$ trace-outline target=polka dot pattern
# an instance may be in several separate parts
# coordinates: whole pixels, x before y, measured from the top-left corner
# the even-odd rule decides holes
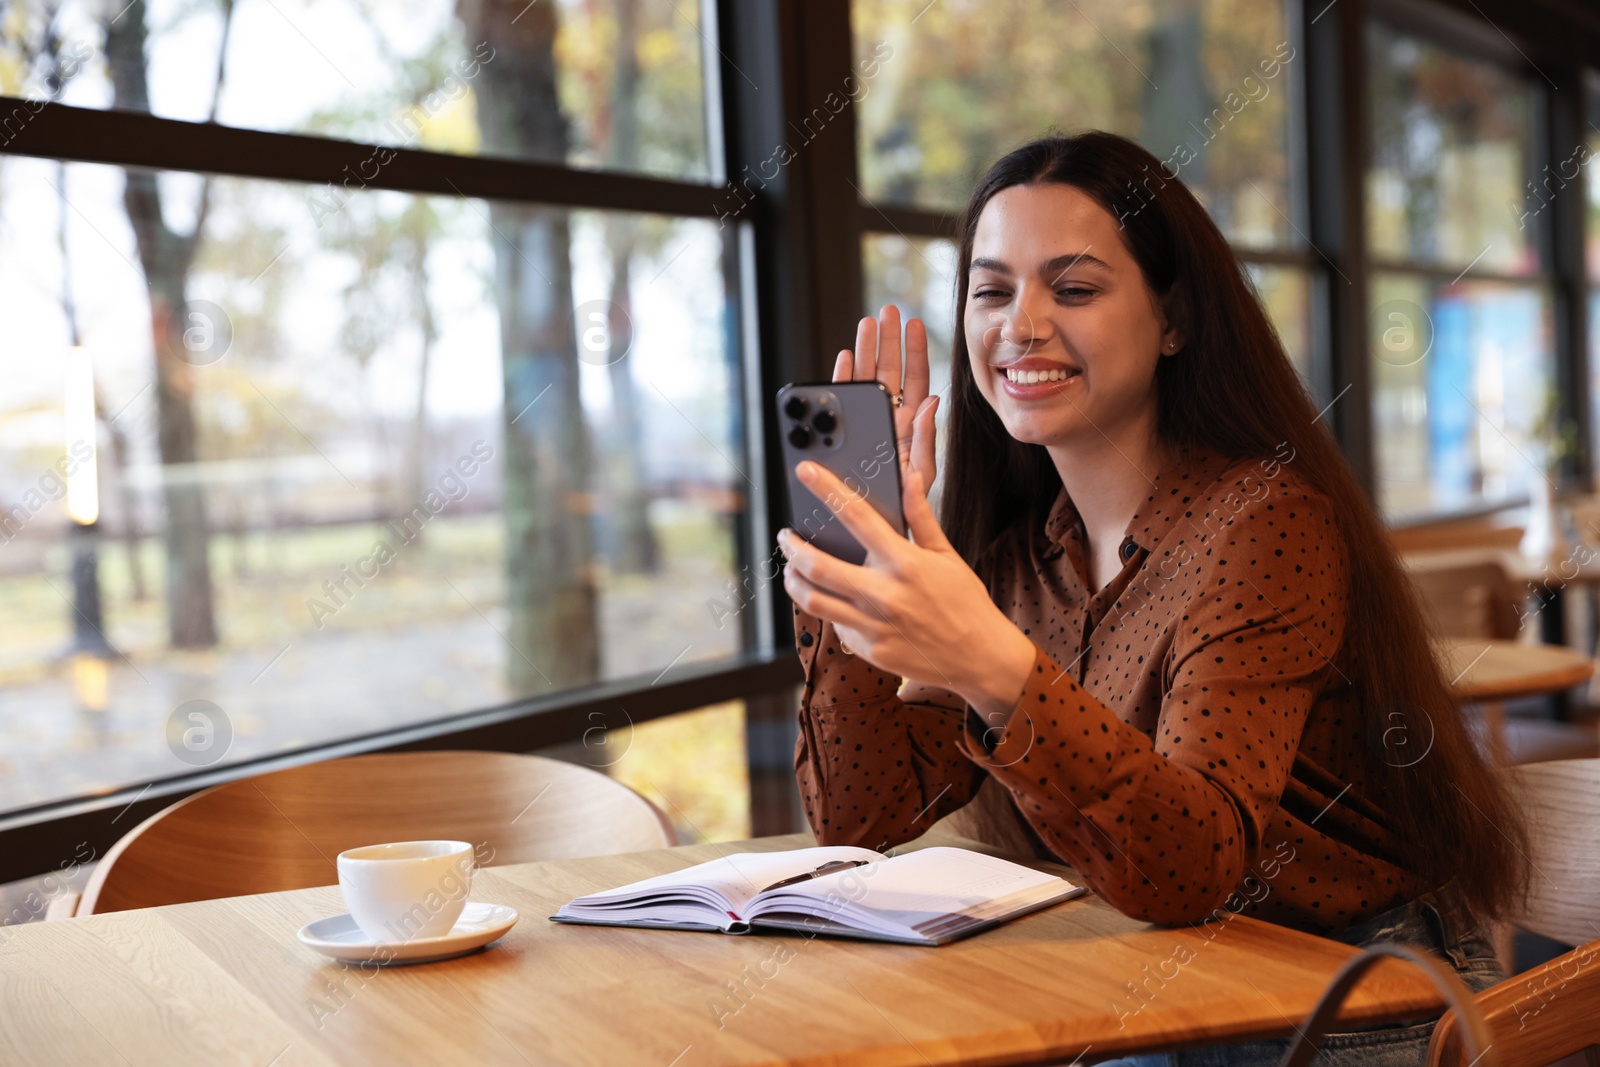
[[[806,678],[795,763],[805,807],[819,841],[882,848],[915,838],[941,817],[969,805],[963,827],[997,842],[1027,841],[1039,855],[1070,863],[1089,886],[1127,914],[1157,922],[1192,922],[1225,908],[1318,933],[1330,933],[1408,900],[1425,888],[1393,861],[1394,840],[1360,780],[1364,709],[1355,705],[1341,646],[1347,615],[1348,575],[1343,544],[1327,500],[1296,477],[1291,460],[1231,460],[1213,452],[1190,449],[1157,478],[1126,531],[1120,572],[1098,593],[1088,587],[1084,526],[1064,491],[1040,525],[1015,527],[994,544],[986,576],[993,599],[1037,646],[1028,682],[1003,726],[984,724],[954,693],[923,687],[900,697],[901,682],[842,650],[831,625],[796,611],[796,634]]]

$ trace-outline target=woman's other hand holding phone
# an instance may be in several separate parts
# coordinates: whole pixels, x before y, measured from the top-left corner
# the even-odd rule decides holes
[[[821,465],[807,460],[797,468],[801,481],[825,504],[868,552],[864,565],[849,564],[811,545],[787,528],[777,536],[788,562],[784,572],[784,588],[803,612],[832,622],[848,649],[887,673],[956,692],[983,715],[1009,710],[1020,694],[1035,658],[1034,643],[992,602],[985,584],[947,541],[928,502],[921,471],[913,467],[903,477],[902,506],[911,540],[904,538],[863,499]],[[932,464],[930,416],[928,428],[928,462]]]
[[[917,317],[906,321],[902,348],[900,312],[894,305],[883,306],[877,319],[866,317],[859,322],[855,350],[841,350],[836,360],[833,381],[879,381],[892,397],[902,397],[894,412],[898,451],[903,471],[908,468],[921,474],[923,485],[932,487],[936,474],[935,443],[935,417],[940,397],[930,394],[930,375],[926,329]]]

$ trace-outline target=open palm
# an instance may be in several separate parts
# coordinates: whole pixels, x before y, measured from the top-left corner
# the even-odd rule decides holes
[[[926,329],[917,317],[906,321],[903,360],[900,313],[894,305],[885,305],[877,318],[865,317],[859,323],[855,349],[839,351],[832,381],[879,381],[892,396],[900,395],[903,401],[894,411],[898,451],[902,464],[920,473],[923,486],[932,486],[936,474],[935,419],[939,398],[930,394],[930,375]]]

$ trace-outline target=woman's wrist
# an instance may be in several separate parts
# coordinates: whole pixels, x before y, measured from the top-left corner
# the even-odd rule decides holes
[[[955,688],[974,710],[987,722],[1010,711],[1021,696],[1037,654],[1035,644],[1008,619],[1003,619],[1004,625],[997,627],[992,641],[981,654],[970,657],[967,666],[967,673]]]

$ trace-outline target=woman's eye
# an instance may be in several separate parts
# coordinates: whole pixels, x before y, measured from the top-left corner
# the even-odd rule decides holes
[[[985,300],[1006,299],[1009,295],[1007,291],[995,289],[990,289],[986,290],[981,290],[973,294],[973,299],[982,301]]]
[[[1057,290],[1059,296],[1075,299],[1094,295],[1094,290],[1081,287],[1071,286]]]

